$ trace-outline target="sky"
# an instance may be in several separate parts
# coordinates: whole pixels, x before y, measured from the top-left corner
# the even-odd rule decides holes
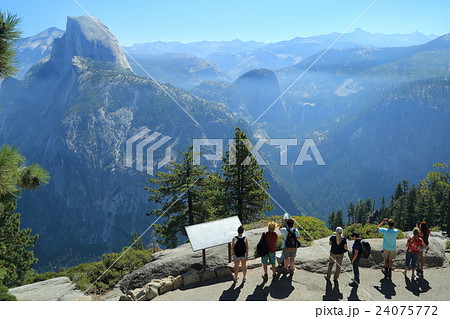
[[[102,20],[125,47],[133,44],[157,41],[179,41],[183,43],[206,40],[213,40],[217,41],[239,39],[245,41],[254,40],[268,43],[291,39],[298,36],[303,37],[345,31],[375,0],[180,0],[149,0],[143,1],[125,0],[0,0],[0,10],[16,14],[22,19],[21,28],[24,37],[33,35],[50,27],[57,27],[65,31],[66,17],[86,15],[79,5],[83,7],[89,14]],[[374,33],[411,33],[417,31],[427,34],[443,35],[450,32],[450,0],[378,0],[374,5],[349,31],[359,28]]]

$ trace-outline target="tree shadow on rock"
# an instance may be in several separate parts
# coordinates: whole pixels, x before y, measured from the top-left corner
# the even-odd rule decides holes
[[[292,284],[292,279],[293,275],[286,274],[282,274],[278,280],[273,280],[270,286],[269,285],[270,292],[270,296],[275,299],[284,299],[288,297],[292,292],[294,288]]]
[[[242,289],[244,285],[244,282],[242,282],[240,286],[236,287],[236,283],[232,282],[234,283],[230,286],[230,288],[224,291],[223,292],[219,299],[219,301],[236,301],[239,296]]]
[[[336,279],[334,282],[334,288],[330,280],[327,280],[325,292],[325,294],[322,299],[324,301],[338,301],[342,299],[343,299],[343,294],[340,292],[339,287],[339,283]]]
[[[252,294],[247,297],[246,301],[267,301],[267,300],[269,293],[269,287],[264,287],[264,286],[267,281],[266,280],[262,280],[264,281],[259,285],[256,286],[255,289]]]
[[[385,296],[386,299],[392,299],[392,296],[395,296],[396,294],[395,288],[396,286],[391,280],[384,278],[380,280],[380,286],[374,286],[375,289]]]

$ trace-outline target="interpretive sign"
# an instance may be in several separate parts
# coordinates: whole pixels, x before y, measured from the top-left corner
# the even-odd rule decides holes
[[[220,245],[230,243],[233,237],[237,235],[237,230],[241,223],[237,216],[227,218],[218,220],[184,227],[185,228],[193,251],[196,251]]]

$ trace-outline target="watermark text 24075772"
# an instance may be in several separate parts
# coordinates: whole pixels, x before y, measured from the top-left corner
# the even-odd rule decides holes
[[[125,166],[132,168],[135,160],[137,170],[153,176],[155,164],[159,170],[172,161],[172,154],[171,145],[167,143],[173,138],[157,132],[152,132],[147,127],[126,141],[126,151]],[[236,150],[233,139],[228,140],[204,138],[202,139],[193,139],[192,143],[193,149],[193,161],[194,165],[201,165],[201,161],[202,157],[209,161],[217,161],[222,160],[224,153],[224,144],[228,145],[228,149],[230,153],[230,165],[236,164],[233,160],[235,161]],[[244,144],[260,166],[269,165],[260,153],[261,148],[265,145],[279,148],[279,165],[284,166],[288,165],[288,147],[300,145],[299,140],[290,138],[279,138],[275,139],[258,139],[254,145],[247,139],[243,140]],[[305,139],[293,165],[300,166],[308,161],[315,161],[317,165],[322,166],[326,165],[313,139]],[[165,145],[164,157],[155,163],[155,151]],[[245,165],[250,162],[250,158],[246,158],[240,165]]]

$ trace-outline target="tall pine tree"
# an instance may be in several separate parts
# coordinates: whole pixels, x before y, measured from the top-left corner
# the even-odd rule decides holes
[[[273,205],[270,204],[270,196],[265,192],[269,187],[269,183],[265,182],[263,175],[263,169],[259,165],[249,149],[251,148],[250,143],[245,133],[238,127],[236,127],[232,145],[229,145],[229,149],[225,154],[222,167],[223,181],[223,188],[222,199],[224,214],[229,215],[237,215],[243,224],[257,221],[262,215],[264,211],[269,211],[273,209]]]
[[[206,197],[209,179],[209,174],[205,167],[194,165],[192,150],[192,145],[187,152],[181,152],[183,159],[183,163],[172,162],[167,166],[168,172],[158,172],[155,178],[150,178],[149,181],[157,186],[156,188],[148,187],[146,188],[151,194],[148,201],[153,201],[158,204],[162,204],[161,208],[155,209],[147,215],[163,216],[166,221],[161,224],[155,225],[155,233],[161,237],[159,240],[162,244],[170,248],[175,248],[178,244],[178,240],[180,233],[186,237],[185,226],[192,225],[210,220],[211,216],[209,208],[210,200]]]
[[[0,150],[0,267],[3,271],[2,277],[3,285],[9,286],[20,285],[23,281],[27,273],[31,271],[32,267],[37,261],[30,249],[33,247],[38,237],[37,235],[31,235],[31,229],[21,229],[20,224],[20,214],[16,213],[17,201],[23,189],[37,190],[41,185],[48,183],[49,174],[37,164],[33,164],[29,166],[25,166],[26,160],[16,149],[4,144]]]

